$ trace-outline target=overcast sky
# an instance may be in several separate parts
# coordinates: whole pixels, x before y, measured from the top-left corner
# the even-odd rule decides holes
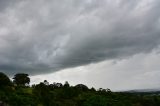
[[[89,86],[108,88],[115,90],[132,89],[160,88],[160,12],[159,14],[160,6],[160,0],[0,0],[0,71],[10,75],[21,72],[31,74],[32,83],[37,83],[46,79],[51,83],[55,81],[59,82],[63,82],[67,80],[72,84],[83,83]]]

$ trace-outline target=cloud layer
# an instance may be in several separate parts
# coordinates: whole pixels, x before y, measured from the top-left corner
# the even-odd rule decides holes
[[[56,82],[60,82],[63,83],[67,81],[72,85],[80,84],[81,83],[85,84],[89,87],[95,87],[96,89],[101,88],[109,88],[114,91],[128,90],[139,89],[160,89],[160,83],[159,79],[160,75],[160,69],[159,65],[160,61],[160,53],[159,55],[160,47],[159,49],[153,50],[153,52],[145,54],[141,53],[133,56],[129,58],[118,61],[110,60],[108,62],[108,60],[101,62],[84,66],[82,66],[74,68],[65,69],[61,71],[56,72],[52,74],[38,75],[32,76],[31,79],[31,83],[38,83],[43,81],[47,79],[50,83]]]
[[[57,70],[85,65],[111,59],[122,59],[141,53],[147,53],[158,47],[160,44],[160,15],[158,10],[160,10],[160,0],[136,0],[132,1],[126,0],[79,0],[53,0],[49,1],[41,0],[16,0],[15,2],[8,0],[1,0],[0,5],[1,8],[0,13],[0,71],[3,71],[7,73],[26,72],[30,74],[38,74],[59,71]]]

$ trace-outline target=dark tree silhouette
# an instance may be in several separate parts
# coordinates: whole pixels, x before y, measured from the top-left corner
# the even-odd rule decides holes
[[[19,85],[24,86],[26,85],[24,84],[29,84],[30,83],[30,79],[28,74],[20,73],[16,74],[13,78],[14,79],[13,82],[19,86]]]
[[[10,86],[12,84],[9,78],[8,79],[8,75],[7,77],[4,73],[0,72],[0,87],[5,86]]]
[[[64,87],[69,87],[70,86],[68,82],[69,81],[65,81]]]
[[[78,84],[74,87],[76,88],[83,91],[87,91],[88,89],[88,87],[86,85],[82,84]]]

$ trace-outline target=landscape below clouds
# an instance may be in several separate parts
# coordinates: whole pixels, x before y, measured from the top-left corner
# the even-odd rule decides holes
[[[62,1],[58,0],[51,0],[46,2],[45,0],[14,0],[16,1],[8,0],[1,0],[0,3],[0,71],[12,76],[17,73],[28,73],[31,77],[32,81],[37,83],[45,79],[51,82],[56,81],[63,82],[67,80],[72,84],[83,83],[88,85],[97,87],[110,88],[114,90],[148,88],[160,88],[159,84],[160,68],[159,66],[160,60],[159,48],[160,44],[160,16],[159,12],[160,8],[160,0],[136,0],[132,1],[128,0],[65,0]]]

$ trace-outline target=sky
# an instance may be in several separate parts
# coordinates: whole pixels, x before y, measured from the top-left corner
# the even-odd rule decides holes
[[[140,89],[155,89],[160,88],[160,12],[159,14],[160,6],[160,0],[46,0],[0,0],[0,71],[12,76],[17,73],[28,73],[31,78],[31,83],[38,83],[46,78],[50,83],[57,82],[62,82],[69,81],[70,84],[74,85],[80,83],[86,84],[90,87],[101,88],[109,88],[113,90]]]

